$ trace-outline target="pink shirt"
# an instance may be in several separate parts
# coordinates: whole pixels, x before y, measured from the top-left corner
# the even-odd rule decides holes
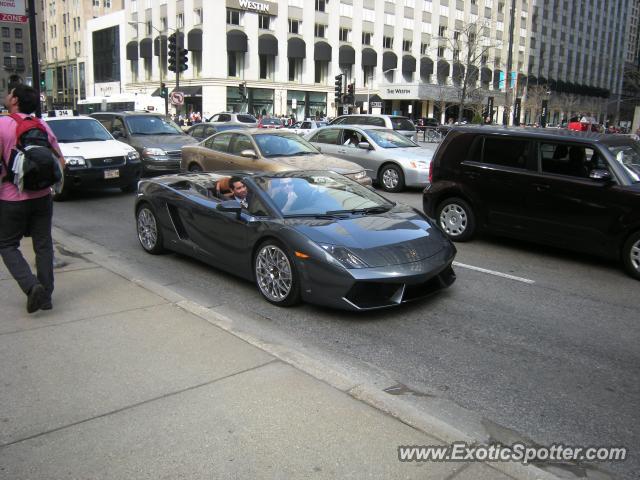
[[[15,135],[16,123],[10,116],[7,115],[0,118],[0,151],[2,154],[2,166],[0,176],[0,182],[6,174],[8,160],[10,157],[11,151],[15,146],[17,140]],[[27,191],[19,192],[18,188],[11,182],[2,182],[0,185],[0,200],[9,201],[21,201],[43,197],[51,193],[51,188],[48,188],[36,191]],[[48,134],[49,142],[56,152],[60,153],[60,149],[56,138],[49,126],[45,122],[41,120]],[[23,118],[29,115],[19,113]]]

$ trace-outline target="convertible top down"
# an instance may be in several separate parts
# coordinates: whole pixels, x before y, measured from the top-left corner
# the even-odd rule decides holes
[[[452,284],[456,278],[451,266],[456,252],[455,247],[432,221],[414,208],[392,202],[342,175],[326,171],[289,171],[278,173],[229,172],[178,174],[142,180],[139,184],[135,210],[139,242],[148,253],[157,254],[166,249],[185,254],[254,282],[265,299],[276,305],[287,306],[303,301],[348,310],[364,310],[389,307],[420,298]],[[228,191],[230,176],[240,177],[249,191],[242,203]]]

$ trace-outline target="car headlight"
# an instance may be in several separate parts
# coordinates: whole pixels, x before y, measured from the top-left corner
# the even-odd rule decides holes
[[[130,161],[138,161],[140,158],[140,156],[138,152],[134,150],[133,151],[129,151],[127,154],[127,160]]]
[[[87,166],[85,158],[81,156],[67,156],[69,157],[65,157],[65,162],[66,166],[75,167],[85,167]]]
[[[364,179],[362,178],[366,177],[366,171],[362,170],[364,171],[357,172],[354,176],[355,179],[357,180]]]
[[[424,161],[411,161],[410,163],[411,167],[415,169],[426,170],[428,169],[428,162]]]
[[[370,267],[366,263],[351,251],[345,247],[335,245],[323,244],[319,245],[336,260],[346,268],[348,269],[365,268]]]
[[[166,156],[166,152],[162,149],[160,148],[156,148],[150,147],[152,148],[144,148],[142,152],[143,156]]]

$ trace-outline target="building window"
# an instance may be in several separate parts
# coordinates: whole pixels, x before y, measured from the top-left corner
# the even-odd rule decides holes
[[[104,0],[104,7],[107,8],[111,8],[111,0]]]
[[[99,7],[100,5],[100,1],[98,0],[93,0],[93,6],[95,7]]]
[[[453,52],[453,60],[457,61],[459,60],[459,56],[460,52],[458,49],[454,49]]]
[[[196,24],[197,25],[202,24],[202,8],[197,8],[195,9],[194,10],[194,24]]]
[[[8,42],[3,42],[3,52],[7,52],[7,53],[11,52],[11,44]]]
[[[442,58],[444,57],[445,47],[443,46],[439,46],[437,50],[437,56],[438,58]]]
[[[195,77],[199,77],[202,69],[202,52],[200,51],[191,51],[191,56],[192,68],[194,76]]]
[[[160,30],[162,31],[166,31],[167,29],[168,24],[167,21],[167,17],[161,17],[160,20]]]
[[[146,23],[146,27],[145,31],[147,36],[152,35],[153,32],[152,21],[147,21]]]
[[[366,67],[362,67],[363,75],[363,86],[367,87],[368,86],[373,82],[374,72],[374,67],[372,66],[364,66]]]
[[[267,55],[261,54],[263,55],[259,55],[260,79],[266,79],[273,80],[273,76],[275,68],[275,56],[271,55]]]
[[[291,19],[288,20],[289,26],[289,33],[298,34],[300,33],[301,27],[301,20]]]
[[[362,35],[362,44],[365,45],[371,45],[372,43],[372,38],[373,34],[369,32],[363,32]]]
[[[241,16],[241,12],[237,10],[229,9],[227,9],[227,24],[236,25],[240,25]]]
[[[410,40],[403,40],[403,51],[406,52],[410,52],[412,47],[412,41]]]
[[[427,55],[428,53],[429,47],[429,43],[424,42],[422,43],[421,44],[421,55]]]
[[[244,67],[244,54],[239,52],[228,52],[228,77],[242,77],[242,71]]]
[[[267,15],[258,15],[258,25],[260,29],[270,30],[270,26],[271,16]]]
[[[184,26],[184,14],[182,13],[178,13],[176,19],[176,27],[179,28],[183,28]]]
[[[152,64],[151,59],[147,58],[144,59],[144,64],[145,80],[150,80],[152,75]]]
[[[23,38],[23,33],[21,29],[16,29],[14,34],[16,39],[20,39]]]
[[[12,58],[9,56],[4,56],[4,66],[8,68],[13,68],[12,63]]]
[[[315,10],[321,12],[325,12],[326,10],[326,8],[327,0],[315,0]]]
[[[447,27],[443,25],[439,26],[438,34],[440,37],[444,37],[446,34]]]
[[[458,31],[454,31],[453,35],[453,39],[456,40],[458,40],[460,36],[460,32]]]
[[[322,24],[315,24],[315,37],[322,38],[326,38],[326,32],[327,26]]]
[[[5,38],[9,38],[10,36],[10,29],[7,27],[2,27],[2,37]]]
[[[296,58],[289,58],[289,73],[288,78],[290,82],[302,82],[302,59]]]
[[[315,83],[322,84],[326,84],[327,82],[329,67],[329,62],[323,61],[315,61],[315,70],[314,79]]]
[[[350,40],[351,30],[347,28],[340,28],[339,31],[339,40],[342,41],[346,42],[350,42]]]
[[[384,36],[383,39],[383,48],[389,49],[393,49],[393,37]]]
[[[137,60],[133,61],[132,59],[131,64],[131,72],[132,82],[134,82],[134,83],[138,81],[138,62]]]

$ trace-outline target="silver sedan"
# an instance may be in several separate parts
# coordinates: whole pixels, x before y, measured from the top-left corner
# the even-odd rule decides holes
[[[378,182],[383,189],[390,192],[400,192],[407,186],[414,187],[424,187],[428,181],[429,165],[436,147],[422,147],[413,141],[390,129],[366,126],[361,127],[353,125],[331,125],[313,131],[304,138],[324,153],[357,163],[362,166],[373,180]]]

